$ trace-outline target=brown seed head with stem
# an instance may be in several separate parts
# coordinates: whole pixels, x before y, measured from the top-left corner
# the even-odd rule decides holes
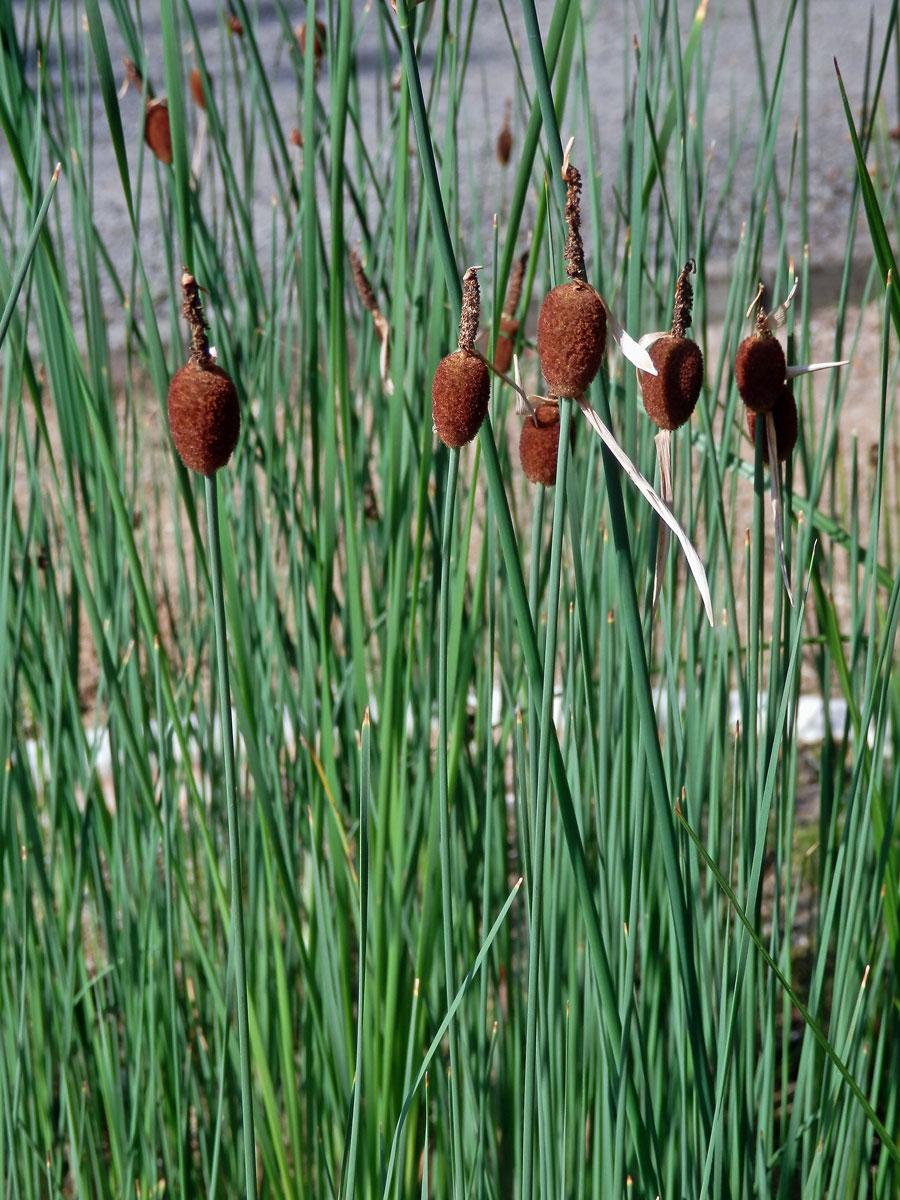
[[[736,353],[734,374],[739,393],[747,408],[756,412],[765,412],[771,410],[779,398],[786,379],[787,369],[784,351],[771,329],[768,315],[761,304],[757,308],[754,334],[743,340]],[[761,284],[757,299],[763,290]]]
[[[435,372],[432,389],[432,407],[434,426],[442,442],[450,448],[457,448],[473,440],[486,416],[490,392],[490,383],[487,363],[474,349],[480,314],[480,293],[476,273],[482,267],[469,267],[463,278],[462,303],[458,334],[458,349],[441,360]]]
[[[679,276],[676,288],[671,332],[658,338],[646,347],[657,373],[656,377],[638,371],[644,406],[649,417],[663,430],[675,430],[688,421],[694,410],[702,388],[704,373],[702,352],[696,342],[685,337],[685,329],[691,325],[693,292],[689,277],[697,268],[692,258],[686,263]]]
[[[146,144],[160,161],[167,165],[172,163],[173,157],[169,114],[166,100],[154,98],[153,91],[148,85],[146,90],[144,136]],[[120,92],[121,97],[129,87],[133,87],[138,91],[144,91],[144,78],[130,57],[125,56],[123,60],[126,72],[126,80]]]
[[[186,467],[206,476],[211,475],[227,463],[237,443],[240,430],[240,411],[236,389],[228,374],[216,364],[210,352],[205,320],[196,279],[184,268],[181,280],[183,295],[182,313],[191,331],[191,352],[189,360],[173,377],[168,392],[168,416],[170,432],[177,451]]]
[[[606,347],[606,309],[600,296],[586,281],[584,253],[580,229],[580,174],[568,160],[570,142],[562,165],[567,193],[565,211],[568,232],[565,249],[566,272],[571,281],[554,288],[545,298],[538,317],[537,344],[543,373],[552,394],[561,397],[576,397],[585,393],[600,367]]]

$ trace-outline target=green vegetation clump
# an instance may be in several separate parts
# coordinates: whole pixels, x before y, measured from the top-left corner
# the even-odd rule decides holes
[[[897,272],[896,7],[841,29],[841,76],[820,56],[828,25],[818,5],[794,5],[774,24],[741,7],[640,0],[616,23],[586,5],[409,4],[308,6],[18,2],[0,17],[0,898],[0,1194],[4,1197],[574,1197],[809,1198],[900,1195],[900,726],[897,409],[900,278]],[[703,605],[667,530],[709,586]],[[182,274],[187,283],[192,360],[185,364]],[[786,301],[766,314],[761,285]]]

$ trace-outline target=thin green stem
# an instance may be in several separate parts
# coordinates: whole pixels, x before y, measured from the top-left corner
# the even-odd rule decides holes
[[[257,1197],[256,1151],[250,1054],[240,841],[229,676],[216,477],[206,476],[205,484],[211,580],[214,604],[217,688],[223,752],[228,826],[231,906],[231,933],[234,947],[236,999],[238,1025],[246,1196],[253,1200]]]
[[[459,463],[459,449],[452,449],[449,454],[442,534],[438,662],[438,800],[440,816],[440,853],[445,977],[448,1008],[455,992],[453,962],[453,891],[448,776],[448,717],[447,678],[452,536]],[[450,1087],[454,1178],[452,1192],[454,1196],[463,1196],[465,1188],[461,1111],[461,1067],[457,1022],[452,1022],[449,1028],[450,1056]]]

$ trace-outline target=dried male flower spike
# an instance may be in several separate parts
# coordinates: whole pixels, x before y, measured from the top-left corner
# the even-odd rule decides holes
[[[443,443],[450,448],[458,448],[472,440],[477,433],[486,415],[490,392],[490,383],[487,365],[474,348],[480,313],[480,296],[476,273],[481,267],[469,267],[463,278],[463,296],[458,338],[458,350],[441,359],[435,372],[432,388],[432,409],[435,430]]]
[[[191,355],[189,361],[173,376],[168,393],[168,421],[173,442],[185,466],[206,476],[211,476],[228,462],[237,443],[240,430],[240,410],[236,389],[230,377],[211,357],[206,332],[208,326],[204,318],[196,279],[185,270],[181,280],[184,297],[182,311],[191,331]]]
[[[520,464],[530,482],[548,487],[554,486],[556,482],[560,424],[559,405],[552,400],[539,405],[532,416],[527,416],[521,430],[519,444]],[[574,446],[575,426],[574,421],[570,425],[570,444]]]
[[[502,374],[507,373],[511,364],[515,340],[520,324],[514,315],[520,299],[528,255],[526,250],[512,267],[503,312],[501,313],[493,363],[494,369]]]
[[[693,292],[688,276],[697,269],[694,260],[689,260],[680,274],[676,288],[672,328],[669,334],[653,335],[641,340],[657,370],[656,377],[639,371],[638,375],[645,409],[649,417],[663,430],[675,430],[688,421],[694,410],[702,388],[704,373],[702,352],[696,342],[685,337],[684,331],[691,324]]]
[[[543,373],[552,394],[561,397],[577,397],[585,393],[599,370],[606,347],[606,309],[601,296],[586,282],[584,257],[580,228],[580,203],[581,177],[576,168],[567,162],[563,165],[567,194],[565,213],[568,233],[565,250],[566,270],[571,282],[557,286],[545,297],[538,318],[537,345]]]
[[[380,371],[382,382],[386,392],[392,395],[394,390],[390,374],[390,362],[389,323],[380,310],[372,285],[363,267],[358,251],[352,248],[349,253],[354,283],[364,308],[371,314],[376,335],[381,346],[380,363]]]
[[[769,411],[773,419],[778,462],[783,464],[792,454],[798,438],[799,426],[798,410],[791,387],[787,384],[783,384],[777,399]],[[747,423],[751,440],[755,443],[757,414],[751,409],[747,408]]]
[[[500,166],[507,166],[510,160],[512,147],[512,135],[510,125],[510,116],[511,108],[510,101],[507,99],[505,107],[504,123],[496,141],[496,156]]]

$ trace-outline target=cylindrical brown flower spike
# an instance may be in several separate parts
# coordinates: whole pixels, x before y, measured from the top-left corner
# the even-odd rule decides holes
[[[767,315],[760,305],[757,312],[755,333],[741,343],[737,352],[734,372],[738,390],[747,408],[756,412],[764,412],[771,409],[779,397],[786,378],[786,361],[783,349],[769,327]]]
[[[527,250],[520,257],[513,266],[511,271],[504,309],[501,315],[493,363],[495,370],[502,374],[507,373],[511,364],[515,339],[519,328],[519,323],[514,314],[519,302],[528,256]]]
[[[498,161],[501,166],[507,166],[510,160],[512,145],[512,135],[510,127],[510,103],[507,99],[505,110],[504,123],[500,133],[497,138],[496,147],[496,156]]]
[[[545,297],[538,317],[537,344],[542,370],[551,392],[558,397],[577,397],[585,393],[601,365],[606,345],[606,311],[601,297],[586,281],[583,247],[580,232],[580,200],[581,180],[579,172],[566,160],[563,165],[567,188],[566,215],[568,234],[565,251],[566,270],[571,282],[557,286]]]
[[[533,416],[526,417],[522,427],[519,444],[520,462],[526,477],[533,483],[551,487],[556,484],[560,422],[559,405],[550,401],[539,404]],[[570,422],[570,444],[574,446],[575,422]]]
[[[644,406],[649,417],[663,430],[675,430],[689,420],[697,403],[703,382],[703,357],[699,346],[692,340],[685,337],[685,329],[691,325],[693,292],[688,275],[696,269],[694,261],[690,259],[681,272],[677,282],[671,333],[659,338],[647,347],[647,351],[658,373],[655,377],[639,371],[638,375],[641,386]]]
[[[770,410],[775,428],[775,437],[778,461],[783,464],[791,455],[796,445],[799,429],[798,410],[790,385],[783,384],[776,400]],[[748,407],[747,412],[748,429],[751,439],[755,443],[756,429],[756,413]]]
[[[168,393],[168,416],[170,432],[177,451],[186,467],[209,477],[228,462],[236,445],[240,430],[240,411],[236,389],[228,374],[216,364],[210,354],[206,332],[208,326],[204,318],[196,280],[185,269],[181,281],[184,296],[182,311],[191,331],[191,355],[189,361],[173,376]]]
[[[444,357],[439,363],[434,376],[432,390],[432,406],[434,426],[442,442],[450,448],[460,448],[475,437],[486,415],[490,392],[490,383],[487,365],[474,349],[480,314],[480,297],[477,274],[481,267],[470,267],[463,276],[462,302],[457,351]]]

